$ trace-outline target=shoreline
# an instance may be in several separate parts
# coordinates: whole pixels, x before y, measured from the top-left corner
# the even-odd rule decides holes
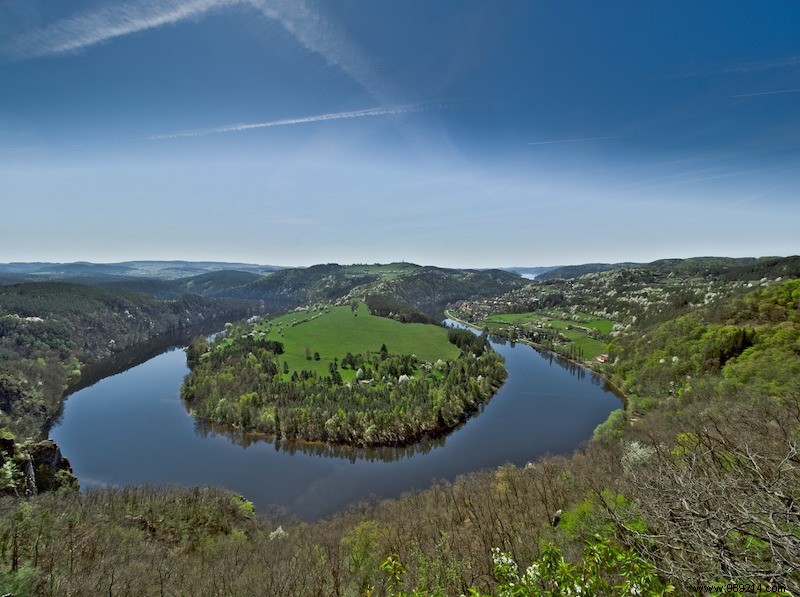
[[[627,414],[628,398],[620,388],[604,374],[593,369],[584,362],[577,361],[527,339],[521,339],[511,340],[500,334],[496,334],[509,342],[526,344],[538,351],[549,353],[563,360],[578,366],[602,379],[609,387],[623,402],[623,409]],[[447,318],[459,323],[477,330],[483,330],[478,325],[463,320],[454,316],[450,310],[445,309],[444,313]]]

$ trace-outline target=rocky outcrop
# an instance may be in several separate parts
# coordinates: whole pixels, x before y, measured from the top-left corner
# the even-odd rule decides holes
[[[68,460],[64,458],[57,444],[50,439],[34,443],[17,443],[14,439],[0,438],[0,493],[8,495],[25,496],[61,489],[78,489],[78,483]]]
[[[72,487],[77,488],[77,478],[73,475],[69,460],[63,456],[57,444],[53,440],[49,439],[36,443],[29,447],[29,451],[33,464],[36,487],[39,493],[59,489],[63,487]]]

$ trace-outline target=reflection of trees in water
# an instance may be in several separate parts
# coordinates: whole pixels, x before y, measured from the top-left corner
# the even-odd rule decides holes
[[[250,432],[219,424],[195,419],[195,432],[202,437],[211,437],[222,436],[244,448],[259,443],[272,443],[277,451],[293,455],[298,452],[317,457],[343,459],[353,462],[357,460],[392,462],[426,454],[435,448],[444,447],[446,440],[446,436],[427,438],[419,442],[405,446],[375,446],[367,447],[329,444],[322,442],[310,442],[299,440],[287,440]]]
[[[556,363],[571,374],[573,376],[582,379],[586,377],[586,368],[574,362],[559,355],[556,355]]]
[[[502,346],[506,346],[510,341],[505,337],[493,334],[489,334],[490,343],[495,344]],[[515,347],[516,343],[512,342],[510,346]]]
[[[537,353],[540,357],[548,361],[551,366],[554,363],[579,379],[585,379],[588,374],[592,384],[596,386],[601,387],[603,391],[612,393],[619,397],[624,403],[625,397],[621,392],[604,378],[590,369],[566,358],[552,351],[533,346],[523,343],[522,346],[526,346]],[[517,347],[517,343],[499,335],[491,334],[489,339],[493,345],[502,346],[510,345],[513,349]],[[445,327],[454,327],[468,329],[477,334],[481,333],[476,329],[447,318],[444,322]]]
[[[393,462],[426,454],[439,447],[444,447],[448,435],[458,431],[471,417],[481,415],[487,404],[483,403],[471,414],[455,427],[438,436],[426,438],[420,441],[404,446],[355,446],[305,441],[297,439],[283,439],[243,430],[227,425],[195,419],[195,432],[202,437],[222,436],[244,448],[259,443],[271,443],[277,452],[284,452],[290,455],[301,453],[317,457],[348,460],[353,463],[357,460]],[[526,344],[522,344],[542,358],[560,367],[579,379],[584,379],[588,374],[593,385],[601,386],[604,391],[619,395],[618,391],[603,378],[594,372],[555,353]],[[494,345],[505,346],[510,344],[513,349],[518,345],[501,336],[490,335],[490,340]],[[480,332],[451,320],[445,320],[445,326],[468,329],[480,335]]]
[[[82,367],[80,379],[68,388],[65,396],[90,386],[105,378],[123,372],[147,361],[173,348],[184,347],[194,336],[212,333],[224,326],[225,320],[217,320],[197,326],[178,330],[157,336],[150,340],[120,351],[105,359]]]
[[[146,362],[155,357],[171,349],[185,347],[194,336],[208,334],[220,329],[224,326],[225,320],[213,320],[200,325],[181,329],[159,335],[145,342],[133,346],[115,353],[109,357],[82,367],[79,380],[68,386],[62,398],[66,398],[70,395],[93,385],[104,379],[124,372]],[[58,412],[52,421],[51,428],[60,424],[65,409],[63,401]]]

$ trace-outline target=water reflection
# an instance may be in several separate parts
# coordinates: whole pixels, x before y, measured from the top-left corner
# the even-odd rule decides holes
[[[154,337],[147,341],[115,353],[109,357],[97,362],[82,366],[80,378],[68,386],[63,397],[65,399],[69,396],[89,387],[106,378],[122,373],[148,361],[153,358],[171,349],[186,346],[191,339],[198,335],[206,335],[211,334],[222,328],[227,320],[222,319],[209,321],[199,325],[181,329]],[[63,414],[63,403],[62,408],[53,422],[54,427],[59,423]]]
[[[407,491],[427,487],[436,479],[452,479],[462,474],[507,463],[522,465],[545,454],[568,454],[589,437],[596,426],[619,406],[619,400],[599,378],[586,383],[587,372],[569,361],[520,343],[513,345],[493,336],[492,345],[505,359],[509,378],[483,409],[445,437],[432,438],[406,447],[364,448],[272,439],[239,430],[204,424],[191,417],[180,397],[179,386],[188,372],[183,350],[169,350],[150,358],[159,348],[156,343],[117,356],[114,363],[105,363],[106,371],[117,373],[126,366],[133,367],[72,394],[66,402],[62,421],[50,432],[69,459],[83,487],[101,484],[143,484],[219,485],[248,496],[262,512],[276,504],[291,514],[310,520],[322,517],[372,495],[381,498],[397,496]],[[183,346],[179,338],[161,338],[162,346]],[[82,383],[90,384],[88,371]],[[92,370],[101,377],[101,369]]]
[[[103,379],[123,372],[147,361],[173,348],[186,346],[191,339],[196,336],[213,334],[223,327],[227,319],[221,319],[207,322],[197,326],[185,328],[157,336],[145,342],[115,353],[109,357],[100,361],[86,365],[81,370],[81,375],[79,379],[68,387],[64,397],[68,396],[94,384]]]
[[[605,392],[610,392],[624,401],[625,397],[619,389],[602,376],[588,368],[557,353],[531,345],[526,342],[520,342],[534,351],[551,365],[555,364],[566,371],[571,375],[582,380],[588,376],[592,385],[600,387]],[[500,352],[497,348],[508,346],[515,349],[517,342],[496,334],[490,334],[488,338],[492,347]],[[483,332],[475,327],[447,318],[442,323],[447,327],[466,329],[480,336]]]
[[[272,444],[276,452],[283,452],[290,455],[301,453],[317,457],[341,459],[356,462],[357,460],[391,462],[398,461],[429,453],[433,449],[444,446],[448,435],[456,431],[466,423],[465,421],[447,432],[438,436],[430,436],[407,446],[360,446],[331,444],[324,442],[313,442],[293,439],[289,440],[243,430],[227,425],[196,419],[195,430],[200,437],[223,437],[244,448],[260,443]]]

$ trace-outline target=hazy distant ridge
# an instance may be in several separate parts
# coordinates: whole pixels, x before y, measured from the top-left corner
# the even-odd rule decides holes
[[[234,270],[262,274],[284,269],[280,266],[241,263],[235,262],[221,262],[203,261],[199,262],[178,260],[164,261],[141,260],[115,263],[93,263],[85,262],[63,263],[39,262],[16,262],[0,264],[0,275],[32,276],[38,279],[47,278],[58,278],[78,276],[135,276],[166,279],[171,279],[194,276],[205,273],[226,270]]]

